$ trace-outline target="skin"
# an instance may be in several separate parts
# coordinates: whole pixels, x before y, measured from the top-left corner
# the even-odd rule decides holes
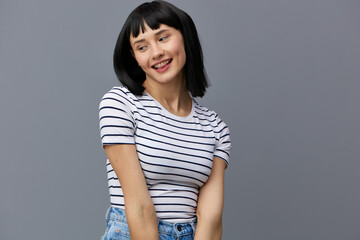
[[[148,93],[164,106],[167,110],[175,115],[182,116],[186,116],[191,113],[192,103],[191,98],[186,88],[185,80],[184,67],[186,59],[182,34],[177,30],[162,23],[158,29],[153,30],[145,24],[145,31],[140,33],[136,38],[132,36],[130,39],[131,48],[131,53],[146,74],[146,79],[143,85]],[[146,183],[137,155],[135,145],[121,144],[104,146],[106,154],[118,177],[122,187],[124,195],[126,208],[125,209],[131,237],[134,240],[159,240],[158,228],[155,208],[151,199]],[[200,189],[198,200],[197,213],[198,221],[195,236],[195,240],[220,240],[222,232],[222,215],[224,199],[224,173],[226,166],[225,162],[221,159],[214,157],[212,170],[208,180]],[[153,68],[157,63],[171,59],[170,65],[166,67],[164,71],[158,72]]]
[[[181,32],[162,23],[157,30],[153,30],[145,23],[145,32],[140,34],[135,38],[130,36],[130,42],[132,49],[132,54],[140,66],[146,74],[146,78],[143,85],[148,93],[164,106],[167,110],[175,115],[182,116],[187,116],[191,110],[191,98],[186,88],[184,71],[183,69],[186,61],[186,57],[183,40]],[[172,59],[171,65],[165,72],[159,73],[152,67],[155,64],[168,59]]]
[[[224,179],[226,164],[223,160],[214,156],[212,170],[208,180],[200,189],[198,200],[197,212],[198,222],[197,226],[194,240],[221,240],[222,232],[222,217],[224,201]]]
[[[147,187],[145,178],[140,165],[136,152],[135,145],[123,144],[118,145],[106,145],[104,148],[107,156],[112,166],[120,181],[124,195],[125,205],[126,205],[125,212],[127,218],[131,239],[140,240],[159,240],[158,226],[155,209]]]

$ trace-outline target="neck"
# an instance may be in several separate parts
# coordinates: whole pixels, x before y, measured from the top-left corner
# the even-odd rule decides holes
[[[146,79],[143,84],[147,92],[155,99],[165,108],[170,112],[176,115],[183,116],[188,115],[191,110],[192,105],[192,101],[189,93],[186,87],[185,78],[181,81],[173,81],[166,83],[161,83],[147,79]]]

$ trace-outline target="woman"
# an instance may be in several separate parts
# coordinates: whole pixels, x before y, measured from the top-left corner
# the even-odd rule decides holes
[[[107,170],[111,205],[106,213],[107,227],[102,239],[145,239],[149,240],[166,239],[207,239],[221,239],[224,190],[224,172],[228,164],[231,145],[228,127],[215,112],[198,104],[193,98],[203,96],[208,85],[204,69],[201,47],[193,21],[185,12],[164,1],[154,1],[139,6],[128,17],[119,35],[114,52],[114,66],[116,74],[123,86],[113,88],[103,96],[99,107],[101,140],[107,156]]]

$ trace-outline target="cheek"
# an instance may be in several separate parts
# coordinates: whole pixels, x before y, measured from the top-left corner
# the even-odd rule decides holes
[[[134,55],[136,56],[134,57],[136,61],[140,67],[143,67],[145,63],[145,60],[143,56]]]
[[[185,62],[186,60],[186,56],[185,49],[183,41],[181,41],[176,45],[178,45],[177,52],[178,52],[178,56],[179,56],[181,60]]]
[[[186,54],[184,48],[180,48],[182,49],[179,49],[179,54],[178,55],[182,63],[185,64],[186,60]]]
[[[184,48],[183,50],[183,56],[185,62],[186,60],[186,54]]]

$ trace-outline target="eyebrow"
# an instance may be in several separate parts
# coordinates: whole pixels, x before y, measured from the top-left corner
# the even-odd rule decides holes
[[[161,34],[168,31],[171,31],[167,29],[163,29],[155,33],[155,36],[161,35]],[[146,40],[144,39],[140,39],[136,41],[133,43],[134,46],[138,43],[144,42]]]

